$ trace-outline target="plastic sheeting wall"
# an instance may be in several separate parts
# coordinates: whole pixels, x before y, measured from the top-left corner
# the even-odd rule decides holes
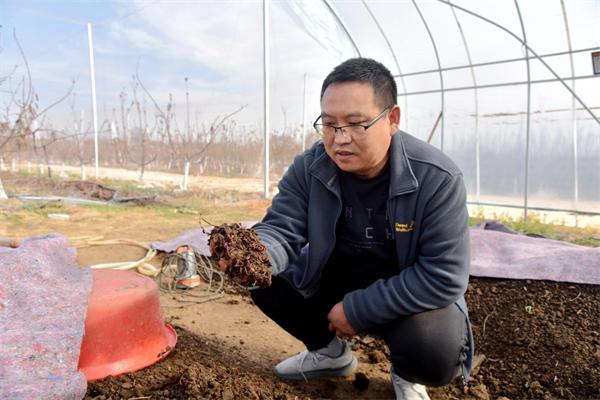
[[[547,67],[534,58],[529,59],[529,73],[525,55],[533,57],[519,41],[501,29],[483,20],[441,1],[391,2],[366,1],[360,4],[334,1],[351,30],[364,56],[382,59],[398,75],[399,103],[408,119],[404,124],[414,136],[427,140],[444,103],[443,134],[440,122],[431,143],[444,149],[459,165],[464,173],[470,200],[523,206],[526,193],[529,206],[600,212],[600,125],[579,103],[575,103],[577,110],[572,113],[573,97],[561,82],[535,82],[556,79]],[[564,1],[572,50],[588,49],[573,53],[573,72],[571,68],[567,31],[561,1],[456,1],[452,3],[485,17],[523,38],[523,29],[530,48],[539,55],[561,53],[543,59],[577,94],[600,119],[600,76],[592,77],[591,49],[600,48],[600,2]],[[359,13],[361,7],[374,15],[391,44],[392,50],[373,44],[382,33],[363,26],[373,22],[368,12]],[[527,134],[528,117],[528,78],[530,86],[529,138]],[[479,153],[479,191],[477,181],[477,153]],[[574,81],[569,79],[572,75],[585,77]],[[394,55],[400,68],[395,68]],[[441,78],[438,65],[442,68]]]
[[[397,77],[402,113],[401,128],[426,141],[443,107],[443,117],[431,142],[449,154],[463,170],[471,201],[498,202],[521,206],[527,193],[529,206],[561,208],[600,212],[600,124],[577,102],[572,113],[573,97],[560,82],[533,83],[540,80],[551,80],[555,77],[536,59],[523,60],[528,53],[520,42],[499,27],[450,5],[460,6],[495,23],[522,39],[526,35],[528,45],[538,54],[564,53],[543,58],[600,118],[600,75],[593,78],[591,52],[600,50],[600,2],[572,0],[526,0],[380,1],[306,0],[313,12],[333,8],[354,38],[362,56],[380,59]],[[53,126],[70,128],[84,115],[84,125],[90,125],[90,105],[86,23],[91,22],[94,33],[99,120],[120,118],[121,92],[128,103],[133,99],[134,74],[138,71],[140,79],[164,110],[172,93],[179,130],[186,131],[186,94],[188,90],[191,125],[206,123],[247,103],[247,107],[236,117],[238,130],[262,135],[262,1],[248,2],[117,2],[89,3],[84,8],[67,2],[53,5],[53,10],[45,12],[43,4],[6,3],[1,6],[0,21],[8,33],[14,27],[28,59],[42,108],[65,93],[72,77],[77,79],[72,113],[66,102],[53,112]],[[317,24],[310,32],[289,14],[306,2],[297,0],[291,8],[283,1],[270,1],[270,122],[274,132],[310,124],[319,113],[319,89],[324,76],[342,60],[356,55],[351,45],[340,43],[340,29]],[[24,70],[17,47],[8,34],[0,39],[1,53],[0,76],[19,64],[19,73]],[[149,98],[139,86],[136,90],[152,121],[156,113]],[[114,134],[107,126],[101,127],[101,138]],[[530,117],[527,113],[528,77],[530,82]],[[130,124],[136,127],[138,117],[132,111]],[[307,100],[303,99],[305,76]],[[568,80],[573,75],[583,79]]]

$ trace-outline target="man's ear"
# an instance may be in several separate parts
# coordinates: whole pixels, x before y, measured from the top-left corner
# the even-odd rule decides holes
[[[400,107],[398,105],[394,105],[392,109],[389,112],[388,118],[389,118],[391,130],[391,135],[392,135],[397,131],[399,130],[401,113]]]

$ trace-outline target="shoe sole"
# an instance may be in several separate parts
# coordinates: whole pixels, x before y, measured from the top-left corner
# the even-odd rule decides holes
[[[336,369],[328,369],[309,371],[305,372],[303,376],[301,373],[289,374],[280,374],[275,371],[274,372],[279,378],[287,380],[305,380],[323,377],[338,377],[347,376],[353,373],[357,369],[358,363],[357,359],[353,356],[351,362],[347,365],[343,367]]]

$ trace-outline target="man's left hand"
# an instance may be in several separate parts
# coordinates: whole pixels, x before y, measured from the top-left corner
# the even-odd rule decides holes
[[[357,333],[354,329],[350,324],[346,318],[342,302],[336,303],[328,314],[329,326],[329,331],[335,332],[336,336],[341,337],[347,337],[356,335]]]

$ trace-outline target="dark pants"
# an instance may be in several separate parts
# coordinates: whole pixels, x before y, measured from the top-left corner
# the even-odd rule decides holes
[[[386,279],[398,273],[397,267],[388,265],[371,265],[360,260],[348,260],[332,257],[325,268],[322,277],[320,287],[313,297],[305,298],[294,289],[286,280],[275,276],[270,287],[255,289],[250,292],[254,302],[265,314],[285,330],[304,343],[309,351],[316,350],[325,346],[333,339],[335,333],[329,332],[327,316],[333,305],[342,300],[344,295],[351,291],[367,287],[377,279]],[[408,381],[420,383],[429,386],[440,386],[448,383],[459,373],[459,360],[467,342],[467,329],[465,315],[453,304],[444,308],[424,312],[404,317],[371,329],[367,332],[381,337],[389,348],[394,372]]]

